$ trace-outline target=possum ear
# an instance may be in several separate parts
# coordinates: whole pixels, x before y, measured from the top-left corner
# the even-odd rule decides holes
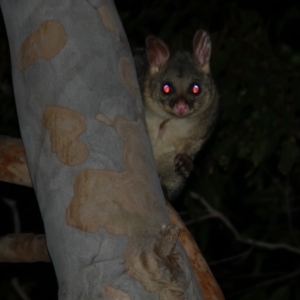
[[[148,36],[146,39],[146,52],[148,61],[151,67],[151,73],[155,73],[159,71],[161,67],[162,66],[166,63],[170,55],[169,50],[166,44],[160,39],[154,36]]]
[[[211,42],[209,34],[205,31],[203,30],[199,30],[195,33],[193,41],[193,52],[195,57],[200,64],[202,68],[205,73],[210,73],[210,68],[209,63],[211,52]]]

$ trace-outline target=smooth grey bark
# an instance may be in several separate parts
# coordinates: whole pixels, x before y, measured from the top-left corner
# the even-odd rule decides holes
[[[18,1],[2,0],[1,4],[10,45],[14,89],[21,132],[32,182],[36,192],[45,227],[48,247],[55,269],[59,286],[59,299],[203,299],[202,293],[182,247],[177,241],[178,229],[165,224],[170,224],[156,171],[150,144],[144,123],[143,108],[132,59],[125,34],[112,1],[54,0]]]

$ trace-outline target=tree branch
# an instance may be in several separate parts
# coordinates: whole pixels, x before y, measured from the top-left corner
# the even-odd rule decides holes
[[[6,182],[13,183],[30,187],[32,186],[31,180],[28,169],[24,148],[21,139],[13,138],[4,136],[0,136],[0,180]]]
[[[287,280],[291,279],[300,275],[300,269],[297,269],[297,270],[291,273],[288,273],[281,276],[279,276],[275,278],[263,281],[255,285],[253,285],[247,288],[240,291],[234,293],[228,296],[227,299],[236,297],[236,296],[247,293],[256,289],[266,286],[281,282]]]
[[[12,285],[17,293],[20,297],[23,300],[30,300],[30,299],[26,293],[20,285],[19,282],[18,278],[14,277],[11,281]]]
[[[5,236],[0,238],[0,262],[20,263],[21,262],[38,262],[42,261],[46,262],[50,262],[50,258],[47,251],[46,240],[44,235],[37,235],[30,233],[25,234],[14,234]]]
[[[240,234],[227,217],[220,212],[216,210],[202,197],[193,192],[189,194],[195,199],[199,200],[201,203],[208,211],[212,217],[220,219],[234,235],[236,239],[240,242],[254,246],[271,250],[283,249],[297,254],[300,254],[300,249],[284,243],[270,243],[253,239],[249,238],[242,237]]]

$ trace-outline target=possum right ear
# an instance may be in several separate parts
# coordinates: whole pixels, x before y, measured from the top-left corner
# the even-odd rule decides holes
[[[198,30],[195,34],[193,41],[193,49],[194,55],[200,64],[202,68],[205,73],[210,73],[210,67],[209,63],[211,52],[211,42],[209,34],[206,31],[202,30]]]
[[[167,61],[170,55],[169,50],[166,44],[160,39],[154,36],[148,36],[146,39],[146,52],[148,61],[151,67],[151,73],[157,73],[160,69]]]

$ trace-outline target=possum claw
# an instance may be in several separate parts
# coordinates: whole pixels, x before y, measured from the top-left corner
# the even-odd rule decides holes
[[[177,154],[174,160],[175,172],[178,174],[183,176],[187,178],[190,174],[194,166],[192,158],[189,155],[185,154]]]

